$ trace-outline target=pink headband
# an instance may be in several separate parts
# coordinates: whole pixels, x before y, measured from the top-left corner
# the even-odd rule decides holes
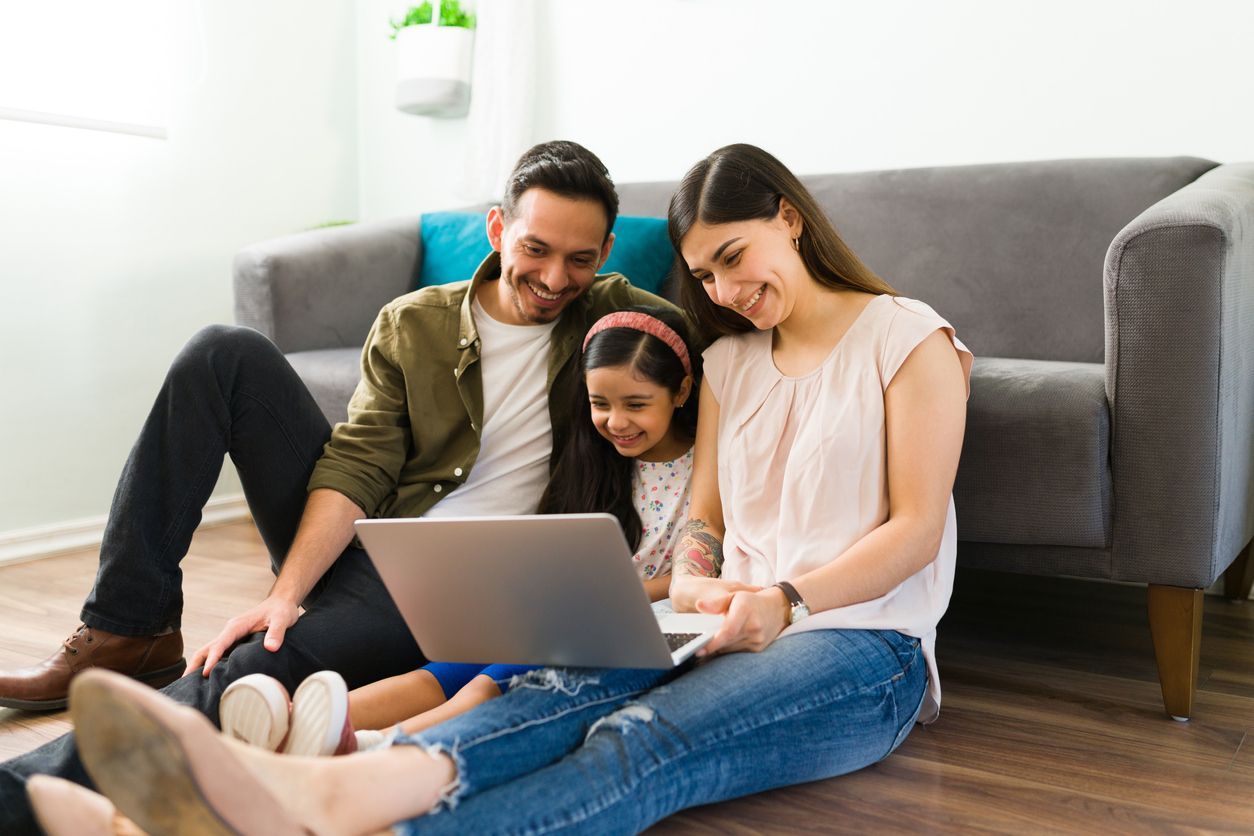
[[[680,360],[686,375],[693,376],[688,350],[680,336],[669,326],[657,318],[645,313],[636,311],[620,311],[603,316],[588,331],[582,346],[585,351],[592,338],[597,334],[610,328],[627,328],[643,332],[659,339],[674,351]]]

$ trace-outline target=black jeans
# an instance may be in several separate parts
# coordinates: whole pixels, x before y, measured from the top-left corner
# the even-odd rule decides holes
[[[124,468],[111,508],[95,585],[83,607],[82,620],[90,626],[127,635],[149,635],[179,624],[182,609],[181,564],[227,454],[239,473],[249,507],[277,571],[295,535],[305,503],[307,481],[331,432],[327,420],[280,350],[262,335],[244,327],[210,326],[194,336],[176,358]],[[216,722],[218,699],[227,684],[245,674],[260,672],[277,677],[290,691],[310,673],[328,668],[342,673],[350,688],[412,670],[426,662],[364,551],[350,547],[338,558],[305,602],[306,612],[287,633],[279,652],[264,650],[260,632],[239,643],[206,680],[198,671],[169,685],[163,692],[177,701],[197,708]],[[67,735],[0,766],[0,833],[38,833],[25,794],[25,778],[31,774],[51,774],[92,786],[75,751],[73,735]]]

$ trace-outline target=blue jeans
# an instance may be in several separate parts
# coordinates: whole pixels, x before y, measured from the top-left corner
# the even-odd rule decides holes
[[[892,631],[819,630],[782,638],[762,652],[722,655],[686,671],[541,669],[526,675],[506,695],[439,726],[397,741],[451,756],[459,776],[434,812],[397,826],[397,833],[546,833],[556,831],[633,834],[684,808],[851,772],[884,758],[902,742],[916,721],[928,678],[918,640]]]

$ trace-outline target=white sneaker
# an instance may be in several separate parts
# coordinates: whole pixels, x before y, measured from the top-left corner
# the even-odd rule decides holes
[[[389,748],[400,733],[399,725],[386,730],[359,730],[355,732],[357,751],[371,751]]]
[[[231,737],[270,751],[278,751],[289,731],[290,700],[287,691],[279,681],[267,675],[258,673],[244,676],[234,682],[223,692],[219,706],[219,721],[222,732]]]
[[[327,670],[313,674],[304,680],[293,695],[288,737],[283,749],[283,753],[304,756],[315,756],[347,754],[357,750],[356,740],[349,717],[348,689],[344,680],[337,672]]]

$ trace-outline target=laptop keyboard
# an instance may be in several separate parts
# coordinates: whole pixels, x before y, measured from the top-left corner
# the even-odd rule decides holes
[[[700,633],[663,633],[668,645],[669,650],[673,652],[700,636]]]

